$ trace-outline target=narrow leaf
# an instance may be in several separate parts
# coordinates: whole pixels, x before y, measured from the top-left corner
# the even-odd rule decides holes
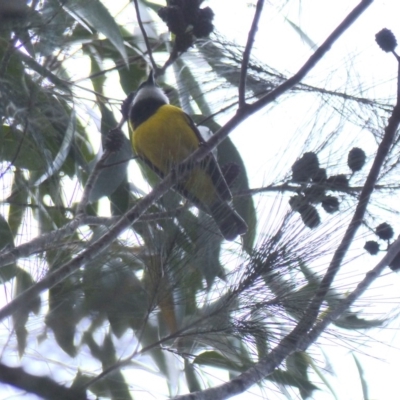
[[[363,399],[366,400],[367,400],[370,398],[368,394],[368,385],[364,377],[364,371],[362,366],[355,354],[352,354],[357,367],[362,388],[363,395]]]
[[[76,119],[75,112],[72,110],[68,126],[65,133],[64,138],[59,151],[51,165],[49,165],[45,173],[40,176],[34,183],[33,186],[37,186],[44,182],[47,179],[56,173],[60,169],[67,157],[71,147],[74,136],[75,130]]]
[[[65,6],[72,15],[77,17],[78,22],[84,21],[99,32],[105,35],[116,48],[119,52],[127,65],[128,65],[128,60],[125,47],[123,41],[119,28],[114,19],[104,5],[98,0],[91,0],[87,1],[77,0],[72,0],[65,3]]]

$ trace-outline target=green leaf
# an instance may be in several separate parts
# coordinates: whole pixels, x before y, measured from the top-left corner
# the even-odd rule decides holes
[[[375,320],[368,320],[359,317],[357,313],[348,312],[341,316],[333,322],[333,324],[344,329],[352,330],[367,329],[382,326],[385,322],[385,320],[373,319]]]
[[[268,339],[269,339],[267,330],[266,329],[266,333],[262,335],[260,334],[256,334],[254,335],[254,339],[256,346],[258,357],[259,360],[263,359],[267,355],[269,347],[268,344]],[[260,321],[256,321],[257,324]]]
[[[76,122],[76,116],[74,111],[72,111],[70,117],[69,123],[66,130],[61,146],[56,156],[51,165],[48,165],[47,170],[38,178],[34,181],[33,186],[37,186],[53,175],[58,172],[66,159],[69,153],[71,147],[75,132]]]
[[[13,236],[16,236],[23,220],[23,217],[28,204],[29,191],[28,188],[28,181],[24,177],[24,173],[20,169],[16,169],[14,173],[14,177],[11,191],[11,195],[6,200],[10,205],[9,211],[8,222]]]
[[[154,2],[147,0],[141,0],[141,1],[145,6],[150,8],[151,9],[155,12],[157,13],[158,11],[161,7],[159,3],[160,2]]]
[[[16,277],[20,270],[14,262],[13,264],[11,264],[0,267],[0,283],[3,284],[7,282]]]
[[[302,29],[296,24],[289,19],[285,17],[284,16],[285,19],[289,24],[296,32],[299,36],[312,50],[316,50],[318,48],[317,44],[313,41],[311,39],[304,31],[303,29]]]
[[[125,177],[117,188],[109,197],[111,204],[111,216],[119,216],[124,214],[129,209],[130,199],[130,187],[126,174]]]
[[[244,372],[244,367],[235,363],[231,360],[218,352],[214,351],[207,351],[198,355],[193,361],[194,364],[196,364],[213,367],[233,371],[240,372]]]
[[[90,390],[91,390],[102,397],[110,394],[111,399],[131,399],[130,391],[128,386],[121,371],[115,370],[112,375],[109,374],[101,380],[102,384],[90,386]],[[97,344],[89,332],[85,332],[83,339],[83,342],[87,344],[93,356],[99,360],[100,360],[103,366],[103,371],[117,362],[116,350],[112,339],[111,334],[107,334],[101,346]]]
[[[75,357],[77,353],[77,349],[74,343],[76,325],[81,316],[79,313],[81,294],[74,284],[73,278],[70,278],[51,288],[49,292],[49,310],[45,320],[46,325],[52,329],[58,344],[64,351],[72,357]]]
[[[118,26],[106,7],[98,0],[71,0],[67,2],[64,2],[64,6],[74,16],[75,16],[78,22],[82,23],[82,20],[95,29],[106,36],[119,52],[126,64],[128,65],[128,59],[122,37]]]
[[[310,365],[310,358],[307,353],[303,352],[295,352],[288,356],[286,360],[287,372],[297,379],[298,377],[300,393],[303,399],[305,399],[311,396],[314,389],[310,388],[310,384],[308,376],[308,369]],[[301,382],[306,382],[306,385],[302,385]]]
[[[194,392],[199,391],[203,388],[201,386],[194,367],[192,363],[190,363],[186,358],[184,361],[184,370],[187,384],[191,393]]]
[[[150,355],[160,371],[168,379],[172,374],[173,365],[170,363],[168,361],[163,350],[158,347],[153,347],[145,353]],[[141,343],[143,347],[150,346],[159,341],[160,339],[158,326],[153,326],[150,324],[146,324],[143,329],[142,334],[142,341]]]
[[[368,392],[368,384],[364,376],[364,370],[360,362],[354,353],[352,354],[357,367],[362,388],[363,395],[363,399],[366,400],[370,399]]]
[[[14,240],[12,232],[9,225],[2,215],[0,213],[0,251],[10,249],[14,247]]]
[[[41,301],[39,295],[29,303],[19,307],[13,315],[13,323],[17,338],[18,348],[20,358],[23,354],[26,346],[26,340],[28,335],[28,331],[25,327],[27,321],[29,317],[29,314],[32,310],[35,314],[39,313]],[[34,281],[31,275],[27,272],[19,268],[16,275],[15,288],[15,298],[19,295],[24,292],[34,284]]]
[[[83,290],[85,294],[85,306],[89,313],[98,312],[106,314],[110,322],[113,332],[117,337],[121,337],[129,328],[139,328],[148,312],[148,294],[144,289],[142,284],[136,276],[132,268],[126,265],[117,258],[110,260],[105,265],[103,261],[95,261],[86,267],[83,273]]]
[[[179,71],[176,75],[176,80],[178,85],[179,103],[181,107],[186,113],[190,114],[194,114],[191,107],[190,102],[190,98],[194,100],[196,104],[201,111],[202,115],[212,115],[213,113],[209,106],[205,96],[198,79],[192,74],[191,70],[180,57],[175,61],[174,67],[176,67],[175,71]]]
[[[317,386],[313,384],[307,379],[295,375],[283,370],[279,369],[274,371],[271,375],[269,375],[266,379],[273,382],[287,386],[290,386],[298,388],[302,394],[302,398],[304,399],[307,397],[303,397],[303,393],[311,395],[313,391],[320,389]]]
[[[121,138],[123,141],[121,148],[117,151],[112,153],[105,162],[105,166],[101,171],[90,194],[90,202],[94,202],[104,196],[110,196],[121,184],[127,178],[127,167],[129,162],[133,157],[133,151],[129,140],[123,135]],[[110,129],[114,128],[117,124],[113,114],[104,104],[100,103],[99,105],[102,116],[101,128],[103,145],[107,139],[107,135]],[[102,154],[101,150],[91,165],[93,167]]]
[[[40,64],[33,58],[26,54],[22,52],[18,52],[18,55],[23,62],[27,65],[33,70],[39,74],[44,78],[46,78],[52,83],[60,90],[64,92],[70,93],[70,88],[69,83],[61,79],[54,74],[48,69]]]
[[[338,400],[338,398],[335,392],[333,387],[332,387],[327,379],[326,380],[325,373],[321,372],[321,370],[314,362],[310,356],[309,361],[309,362],[311,366],[315,372],[319,377],[325,385],[328,388],[335,400]]]
[[[141,67],[138,63],[134,63],[129,66],[129,69],[125,68],[119,68],[118,71],[121,86],[125,93],[128,94],[137,88],[139,85],[147,76],[145,68]],[[141,56],[138,53],[137,57]]]
[[[20,130],[3,125],[0,130],[0,160],[9,162],[16,167],[27,169],[31,171],[42,171],[46,166],[46,162],[42,157],[32,156],[38,154],[37,146],[29,135],[22,132]]]
[[[100,72],[102,71],[100,58],[96,52],[94,46],[89,45],[84,47],[84,51],[89,54],[91,65],[90,78],[94,89],[96,93],[103,94],[103,87],[106,80],[106,75]],[[102,104],[101,101],[98,103]]]
[[[193,240],[193,249],[187,254],[188,262],[200,271],[206,280],[208,289],[210,288],[217,277],[224,278],[225,273],[220,261],[220,253],[222,240],[221,236],[213,233],[214,232],[219,232],[212,218],[203,212],[199,212],[198,217],[194,216],[193,213],[186,212],[179,220],[188,232],[196,226],[209,227],[211,224],[215,229],[201,229],[197,230]]]
[[[14,246],[14,238],[13,234],[9,225],[2,215],[0,213],[0,251],[4,251],[11,250]],[[26,272],[20,269],[19,269],[15,263],[14,263],[0,267],[0,282],[3,283],[7,282],[17,276],[18,272],[21,272],[22,275]],[[20,286],[25,282],[20,282],[18,287],[16,295],[20,293],[22,289],[23,291],[23,286]],[[19,280],[23,279],[21,276]]]
[[[103,380],[99,380],[89,386],[88,389],[94,394],[99,397],[103,396],[108,398],[110,394],[109,392],[107,383]],[[72,389],[79,389],[86,386],[93,380],[93,376],[83,374],[79,369],[71,386]]]

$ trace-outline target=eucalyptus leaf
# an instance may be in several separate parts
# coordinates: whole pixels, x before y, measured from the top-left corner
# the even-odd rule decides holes
[[[90,202],[94,202],[105,196],[110,196],[121,184],[126,179],[127,173],[127,167],[129,162],[133,157],[133,151],[129,140],[123,135],[121,137],[122,143],[120,149],[112,153],[105,162],[104,167],[100,172],[93,188],[90,194]],[[105,105],[101,104],[100,108],[102,115],[101,130],[102,128],[102,138],[103,144],[107,139],[107,135],[110,129],[114,128],[117,124],[117,123],[112,113]],[[92,169],[94,166],[101,157],[103,150],[101,149],[91,164]]]
[[[95,29],[106,36],[119,52],[126,64],[128,64],[128,60],[124,43],[118,26],[106,7],[98,0],[71,0],[63,4],[70,11],[73,16],[77,16],[77,19],[81,24],[82,20]]]
[[[43,174],[38,178],[34,181],[33,186],[37,186],[39,185],[58,171],[62,166],[66,159],[68,155],[74,138],[76,122],[76,116],[74,111],[72,111],[70,117],[69,123],[66,130],[63,141],[59,150],[53,162],[48,167],[44,174]]]
[[[16,333],[18,345],[18,350],[21,358],[23,354],[26,346],[28,332],[26,328],[26,322],[28,321],[29,315],[32,310],[36,315],[39,311],[41,303],[40,296],[34,298],[30,303],[18,308],[13,315],[13,322]],[[30,274],[24,270],[18,268],[18,273],[16,274],[15,289],[15,296],[22,294],[34,284],[34,280]]]
[[[27,169],[31,171],[42,171],[46,166],[46,162],[41,157],[37,156],[37,152],[38,152],[36,144],[29,135],[15,128],[11,128],[10,126],[3,125],[0,130],[0,160],[9,162],[16,167]]]

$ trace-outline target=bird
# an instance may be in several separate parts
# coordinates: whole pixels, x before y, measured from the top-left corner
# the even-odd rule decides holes
[[[123,104],[130,126],[130,139],[135,155],[152,169],[160,178],[164,178],[171,170],[175,168],[201,146],[206,143],[193,121],[181,108],[171,105],[165,92],[156,84],[153,71],[150,71],[147,80],[140,84],[137,90],[129,95],[127,99],[128,104]],[[195,166],[180,180],[174,185],[174,189],[198,208],[211,216],[216,223],[222,235],[226,240],[231,241],[247,232],[247,224],[231,205],[232,195],[216,159],[210,152],[199,164]]]

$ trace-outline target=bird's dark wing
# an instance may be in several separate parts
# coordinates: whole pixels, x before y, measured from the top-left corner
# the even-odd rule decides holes
[[[231,201],[232,197],[228,184],[226,182],[219,165],[216,159],[212,153],[209,153],[202,161],[201,163],[205,170],[209,173],[214,184],[217,190],[220,199],[226,201]],[[207,145],[207,143],[202,136],[199,130],[190,117],[186,114],[187,119],[189,124],[196,135],[199,141],[200,145]]]

